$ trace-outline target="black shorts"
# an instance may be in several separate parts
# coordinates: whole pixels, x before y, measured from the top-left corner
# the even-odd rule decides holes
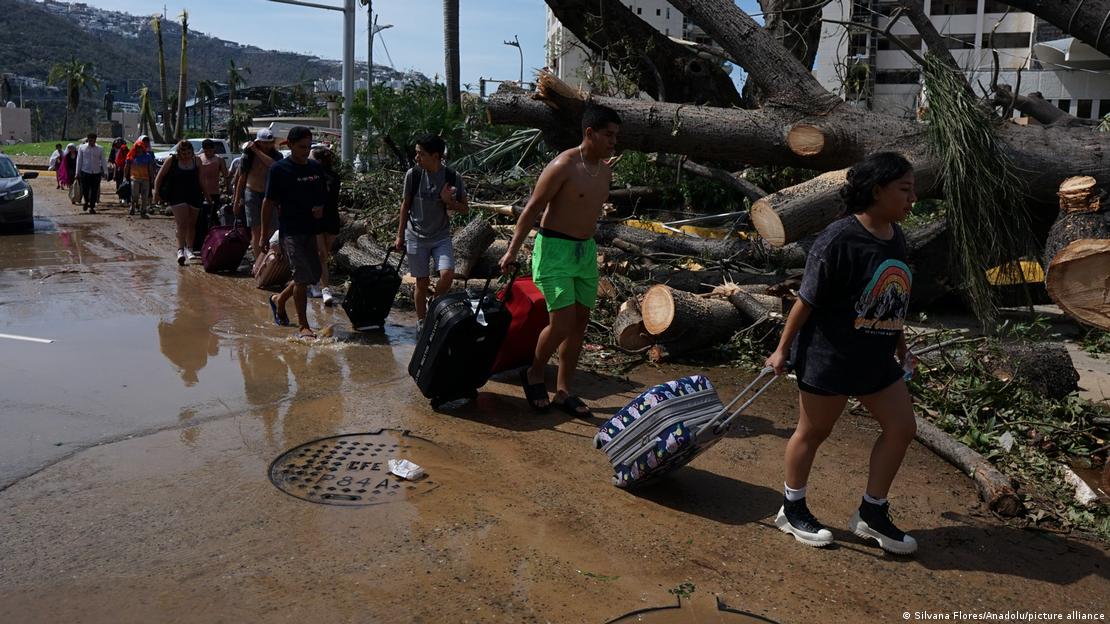
[[[318,253],[316,234],[310,235],[290,235],[281,237],[281,244],[292,271],[292,278],[294,283],[304,285],[316,284],[321,278],[321,267]]]

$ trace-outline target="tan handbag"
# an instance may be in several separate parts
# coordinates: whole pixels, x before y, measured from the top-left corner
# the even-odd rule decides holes
[[[252,272],[255,278],[257,287],[263,289],[285,285],[291,278],[291,271],[288,261],[278,248],[272,246],[266,253],[258,257],[253,265]]]

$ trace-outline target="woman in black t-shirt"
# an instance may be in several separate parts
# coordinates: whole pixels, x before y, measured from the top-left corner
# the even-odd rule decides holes
[[[885,152],[872,155],[849,170],[842,194],[849,214],[826,227],[810,250],[798,299],[787,320],[779,345],[766,364],[781,375],[791,360],[799,381],[799,423],[788,443],[785,455],[785,501],[774,522],[779,528],[809,546],[825,546],[832,542],[832,535],[808,510],[805,497],[806,484],[818,447],[827,438],[850,396],[856,396],[883,428],[871,452],[868,482],[859,509],[849,521],[849,530],[865,539],[875,539],[884,550],[902,555],[916,551],[916,541],[891,523],[886,495],[916,431],[911,399],[902,372],[912,370],[912,355],[908,353],[902,331],[909,300],[911,281],[904,236],[897,223],[908,216],[915,200],[913,166],[899,154]]]

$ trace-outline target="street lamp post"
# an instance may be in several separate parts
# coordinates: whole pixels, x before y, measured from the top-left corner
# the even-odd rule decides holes
[[[517,35],[514,35],[514,40],[510,41],[503,41],[505,45],[517,48],[520,55],[520,86],[523,87],[524,63],[522,49]]]
[[[341,157],[348,162],[354,158],[353,143],[353,137],[350,126],[350,107],[353,101],[355,30],[355,0],[344,0],[344,6],[341,7],[298,0],[269,0],[274,2],[319,9],[338,11],[344,13],[343,32],[344,44],[343,49],[342,74],[342,93],[344,100],[341,124],[342,137],[341,142]]]

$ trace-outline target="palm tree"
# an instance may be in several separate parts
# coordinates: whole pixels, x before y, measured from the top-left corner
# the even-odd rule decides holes
[[[68,129],[68,116],[70,112],[76,112],[79,107],[82,89],[91,97],[94,93],[93,89],[99,89],[99,80],[95,77],[91,64],[79,62],[74,59],[67,63],[58,63],[53,66],[48,76],[48,82],[52,84],[65,84],[67,106],[62,129],[62,138],[66,137]]]
[[[181,49],[178,91],[178,103],[176,117],[176,123],[175,140],[179,140],[183,138],[185,133],[185,116],[187,84],[187,46],[188,24],[188,14],[187,10],[183,10],[180,16],[181,22]]]
[[[459,44],[459,0],[444,0],[443,4],[444,12],[445,77],[447,92],[447,103],[452,108],[458,108],[460,104],[460,80],[459,75],[460,71]]]
[[[203,101],[205,106],[201,108],[202,118],[202,126],[206,135],[211,134],[212,114],[212,101],[215,97],[214,82],[207,80],[202,80],[197,83],[195,93],[195,102],[199,107]]]
[[[155,119],[153,108],[151,102],[149,86],[145,85],[139,90],[140,108],[140,133],[145,134],[150,133],[152,140],[156,143],[164,143],[164,137],[159,133]]]
[[[155,14],[151,19],[151,27],[156,37],[158,52],[159,66],[161,111],[163,118],[163,129],[162,134],[167,137],[172,135],[171,118],[171,114],[168,102],[169,101],[166,80],[166,70],[162,30],[161,16]]]

